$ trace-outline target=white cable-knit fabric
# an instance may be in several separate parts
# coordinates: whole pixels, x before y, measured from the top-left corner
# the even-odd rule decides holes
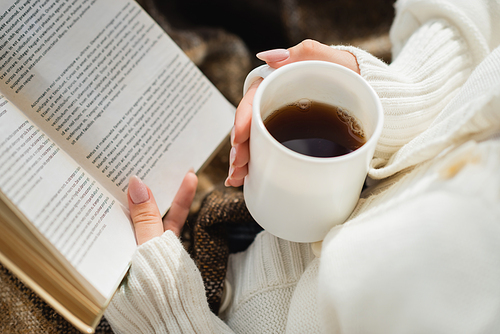
[[[155,238],[139,247],[134,255],[129,274],[119,288],[111,304],[106,311],[106,316],[110,321],[114,330],[118,333],[224,333],[231,332],[223,322],[210,311],[206,298],[202,279],[198,269],[172,231],[167,231],[160,237]]]
[[[370,84],[379,95],[384,109],[384,127],[376,148],[374,166],[378,167],[385,164],[400,148],[427,129],[434,119],[446,105],[469,76],[473,65],[468,48],[456,29],[442,20],[428,22],[424,25],[407,41],[407,45],[396,59],[389,65],[385,64],[364,51],[351,47],[338,47],[354,54],[358,60],[361,74]]]
[[[309,244],[292,243],[262,232],[245,252],[230,255],[226,280],[231,287],[228,307],[217,317],[209,310],[200,273],[173,233],[169,232],[140,246],[134,256],[129,274],[118,290],[105,314],[116,333],[466,333],[494,333],[500,330],[500,171],[500,47],[500,0],[399,0],[391,34],[396,59],[388,66],[360,49],[338,46],[356,55],[363,76],[374,88],[382,100],[386,119],[370,172],[373,184],[363,193],[349,220],[332,229],[323,242],[320,257],[315,257]],[[304,228],[315,222],[304,221]]]
[[[284,332],[287,322],[290,303],[292,299],[295,287],[314,256],[309,245],[289,242],[275,237],[267,233],[261,233],[247,251],[231,256],[229,261],[227,278],[234,289],[232,303],[227,311],[221,316],[236,333],[257,333]],[[249,314],[255,314],[253,321],[246,320]]]

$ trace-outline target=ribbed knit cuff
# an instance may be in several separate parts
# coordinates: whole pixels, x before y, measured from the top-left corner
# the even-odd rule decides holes
[[[387,165],[392,155],[407,143],[425,130],[454,95],[470,75],[473,65],[467,45],[461,37],[457,29],[442,20],[435,20],[422,25],[410,38],[396,59],[389,65],[360,49],[347,46],[334,46],[335,48],[348,51],[356,56],[360,69],[361,74],[375,90],[381,99],[385,114],[384,127],[376,149],[372,167],[377,168]]]
[[[210,310],[206,298],[203,282],[199,271],[179,240],[172,231],[167,231],[160,237],[155,238],[140,246],[134,255],[128,275],[116,293],[105,314],[113,329],[117,333],[161,333],[165,332],[180,333],[230,333],[230,329],[216,316]]]

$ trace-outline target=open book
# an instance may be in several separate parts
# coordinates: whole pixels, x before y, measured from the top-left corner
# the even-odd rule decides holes
[[[0,261],[35,291],[62,315],[83,332],[92,332],[126,272],[137,244],[127,209],[127,189],[129,177],[135,174],[151,187],[162,214],[166,212],[185,174],[190,168],[199,169],[228,135],[233,122],[234,108],[139,5],[130,0],[1,0],[0,5]]]

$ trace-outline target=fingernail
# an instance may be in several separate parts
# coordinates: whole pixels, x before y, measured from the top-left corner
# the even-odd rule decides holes
[[[230,151],[230,162],[229,160],[230,165],[233,165],[235,160],[236,154],[236,147],[233,146]]]
[[[148,190],[146,186],[141,180],[140,178],[134,175],[130,178],[128,191],[131,199],[134,204],[139,204],[145,202],[149,200],[149,195]]]
[[[234,164],[233,166],[232,164],[229,169],[228,176],[228,178],[231,178],[234,172],[235,168]]]
[[[229,183],[230,178],[231,180],[232,175],[234,172],[234,167],[235,166],[231,165],[228,173],[228,177],[226,179],[224,183],[225,186],[227,187],[232,186]]]
[[[276,62],[283,61],[289,58],[290,54],[288,50],[284,49],[275,49],[271,50],[258,53],[256,56],[259,59],[266,62]]]
[[[229,169],[228,176],[225,181],[225,183],[224,183],[226,187],[229,187],[230,186],[229,181],[231,179],[234,172],[234,167],[235,169],[234,165],[231,165]]]
[[[231,146],[234,146],[234,144],[235,130],[234,125],[231,131],[230,140]]]

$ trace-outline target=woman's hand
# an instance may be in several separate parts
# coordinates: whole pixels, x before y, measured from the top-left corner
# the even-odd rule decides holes
[[[140,245],[150,240],[155,237],[160,236],[167,230],[171,230],[178,236],[179,236],[188,215],[196,190],[198,180],[196,174],[190,171],[186,174],[178,191],[168,212],[162,220],[158,207],[151,191],[137,176],[131,176],[128,189],[128,198],[129,208],[135,231],[137,244]]]
[[[249,151],[249,141],[252,110],[252,104],[256,89],[262,80],[258,80],[252,84],[240,103],[236,111],[234,126],[231,135],[230,166],[228,176],[225,182],[225,186],[232,186],[237,187],[243,185],[244,179],[248,172],[248,162],[250,158]],[[321,60],[336,63],[344,66],[354,71],[359,74],[360,72],[357,61],[354,55],[347,51],[338,50],[324,44],[311,40],[306,40],[289,49],[278,49],[262,52],[256,55],[258,58],[264,61],[272,68],[278,68],[287,64],[299,61],[310,60]]]

